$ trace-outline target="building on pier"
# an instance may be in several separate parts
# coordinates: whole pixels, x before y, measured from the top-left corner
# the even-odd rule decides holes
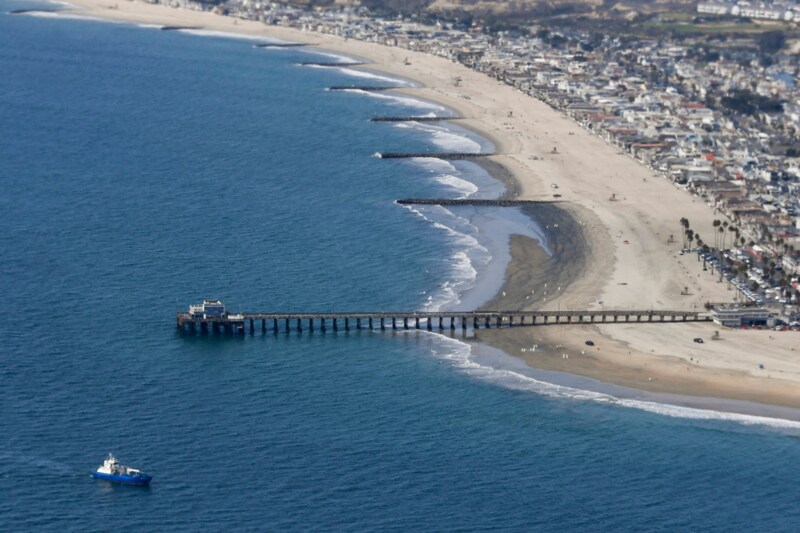
[[[725,327],[735,328],[748,327],[773,327],[775,323],[774,317],[770,311],[764,308],[758,307],[744,307],[724,305],[715,307],[711,311],[711,317],[715,323]]]
[[[189,313],[192,318],[198,319],[221,318],[226,315],[225,305],[219,300],[204,300],[202,304],[198,305],[189,305]]]

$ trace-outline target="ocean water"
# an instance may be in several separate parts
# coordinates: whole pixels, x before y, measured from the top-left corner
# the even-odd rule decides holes
[[[331,85],[396,82],[354,75],[355,69],[304,68],[298,62],[331,58],[294,49],[257,49],[247,40],[74,19],[1,14],[0,23],[0,285],[5,313],[0,328],[0,530],[356,530],[795,531],[798,527],[799,433],[795,423],[649,404],[548,384],[494,352],[474,353],[460,340],[419,332],[351,332],[208,338],[177,335],[173,312],[203,298],[221,298],[235,310],[311,310],[410,309],[467,306],[490,293],[504,253],[501,240],[481,233],[536,232],[536,223],[506,214],[404,208],[392,202],[405,196],[497,196],[503,187],[472,164],[376,159],[375,151],[488,150],[487,142],[447,125],[393,125],[369,123],[374,114],[448,113],[436,105],[398,96],[325,91]],[[156,476],[150,489],[113,486],[88,477],[108,451]],[[36,4],[3,2],[4,12]]]

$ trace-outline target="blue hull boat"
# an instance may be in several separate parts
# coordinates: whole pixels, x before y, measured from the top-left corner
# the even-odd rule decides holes
[[[92,473],[92,477],[98,479],[102,479],[116,483],[141,486],[148,486],[153,477],[136,469],[122,465],[110,453],[108,457],[104,462],[96,471]]]
[[[92,473],[92,477],[98,479],[102,479],[117,483],[144,486],[149,486],[152,476],[141,474],[137,476],[127,475],[107,474],[96,472]]]

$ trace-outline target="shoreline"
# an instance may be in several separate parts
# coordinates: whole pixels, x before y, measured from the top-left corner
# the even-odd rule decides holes
[[[723,288],[704,278],[691,257],[677,258],[676,248],[662,245],[671,229],[677,235],[679,213],[668,206],[675,197],[687,204],[694,227],[710,226],[712,211],[656,176],[648,183],[649,171],[563,117],[548,106],[483,75],[446,60],[411,51],[313,33],[314,48],[371,60],[365,68],[411,80],[424,86],[396,91],[445,106],[463,118],[457,124],[492,142],[498,155],[488,158],[484,169],[507,185],[506,197],[541,198],[549,193],[550,179],[568,203],[562,215],[548,236],[558,243],[557,259],[548,262],[534,238],[512,237],[511,252],[502,291],[482,307],[504,304],[502,309],[628,307],[649,302],[654,307],[687,306],[728,299]],[[554,346],[547,354],[522,357],[530,366],[574,374],[645,390],[678,392],[689,397],[710,398],[718,395],[773,405],[800,407],[800,393],[793,390],[800,381],[800,365],[789,360],[795,349],[784,334],[766,371],[761,372],[751,354],[764,345],[764,332],[724,331],[723,336],[735,339],[728,348],[741,352],[734,358],[725,353],[696,353],[702,348],[676,342],[700,331],[709,337],[714,327],[703,325],[679,325],[668,335],[658,332],[604,325],[561,342],[554,327],[480,331],[476,338],[519,358],[521,348],[539,342]],[[202,25],[206,30],[296,41],[312,33],[200,12],[180,10],[158,5],[123,2],[117,10],[99,0],[76,0],[73,4],[83,8],[89,17],[137,23],[171,25]],[[582,337],[602,338],[603,350],[579,363]],[[564,289],[547,299],[530,301],[530,294],[543,294],[546,276]],[[465,80],[459,88],[447,84],[454,71]],[[679,296],[682,286],[691,287],[691,298]],[[608,205],[608,196],[619,197],[613,208]],[[561,349],[573,352],[572,358],[562,358]],[[650,348],[656,338],[667,345]],[[411,58],[410,67],[401,60],[404,55]],[[573,235],[566,235],[570,219]],[[512,108],[515,118],[505,118]]]

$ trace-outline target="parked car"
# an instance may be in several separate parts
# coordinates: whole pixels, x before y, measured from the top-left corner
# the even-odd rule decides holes
[[[697,337],[692,340],[696,343],[700,343],[700,344],[704,343],[704,340],[702,338],[698,337]]]
[[[586,339],[585,344],[589,346],[593,346],[596,344],[591,340],[587,340]]]

